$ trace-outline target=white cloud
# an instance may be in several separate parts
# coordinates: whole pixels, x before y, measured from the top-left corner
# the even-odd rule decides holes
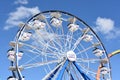
[[[114,21],[112,20],[111,19],[98,17],[96,21],[96,27],[97,31],[104,32],[102,33],[107,34],[114,29]]]
[[[13,12],[9,13],[9,16],[7,20],[6,21],[6,27],[5,25],[4,30],[7,30],[16,26],[18,26],[18,24],[22,22],[22,20],[26,19],[27,18],[40,12],[39,8],[37,7],[29,8],[22,6],[20,7],[18,7],[15,12]]]
[[[28,4],[28,0],[17,0],[13,3],[18,4]]]
[[[108,18],[106,18],[98,17],[95,23],[96,25],[95,30],[96,32],[100,32],[108,39],[112,39],[118,37],[120,37],[120,29],[116,28],[115,25],[114,21],[112,19]]]

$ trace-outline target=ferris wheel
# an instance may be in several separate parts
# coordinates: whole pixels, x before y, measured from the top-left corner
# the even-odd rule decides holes
[[[36,78],[37,76],[37,80],[112,80],[111,75],[110,63],[108,58],[107,53],[102,43],[99,38],[89,25],[87,25],[84,21],[77,17],[69,13],[62,11],[55,10],[51,10],[49,11],[45,11],[35,15],[31,18],[24,24],[19,25],[21,26],[21,27],[17,33],[15,38],[12,42],[11,40],[10,43],[11,49],[8,50],[8,60],[9,58],[11,64],[9,68],[9,70],[11,70],[12,74],[13,75],[8,78],[8,80],[22,80],[26,79],[27,80],[27,76],[32,78]]]

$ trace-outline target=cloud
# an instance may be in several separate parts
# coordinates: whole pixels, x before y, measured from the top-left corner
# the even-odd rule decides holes
[[[21,20],[23,20],[30,17],[31,16],[36,14],[40,12],[39,8],[37,7],[29,8],[22,6],[21,6],[17,8],[16,11],[9,13],[9,16],[7,20],[6,21],[6,27],[5,25],[4,30],[9,30],[9,29],[14,27],[17,26],[19,26],[17,25],[23,21]]]
[[[13,3],[18,4],[28,4],[28,0],[17,0]]]
[[[115,24],[113,20],[109,18],[105,18],[99,17],[96,19],[95,26],[97,27],[94,28],[96,32],[98,32],[102,33],[105,37],[107,39],[113,39],[117,37],[120,37],[120,29],[115,27]]]

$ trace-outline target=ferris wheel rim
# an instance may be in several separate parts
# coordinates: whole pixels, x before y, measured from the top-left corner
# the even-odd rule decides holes
[[[93,35],[94,33],[96,37],[101,44],[103,48],[105,51],[105,54],[107,58],[108,58],[106,49],[105,48],[103,44],[100,39],[90,26],[86,24],[83,20],[79,18],[74,15],[71,14],[67,12],[56,10],[50,10],[48,11],[44,11],[39,13],[35,15],[26,22],[23,26],[18,34],[17,38],[15,39],[19,38],[19,37],[21,33],[24,29],[26,24],[36,17],[37,16],[41,14],[52,12],[58,12],[72,16],[76,18],[81,22],[88,27],[89,27],[89,28],[93,33]],[[109,63],[109,67],[110,67],[110,63],[108,62]]]

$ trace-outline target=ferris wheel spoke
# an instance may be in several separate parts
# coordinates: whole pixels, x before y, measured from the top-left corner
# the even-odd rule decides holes
[[[48,54],[59,57],[59,56],[58,52],[59,54],[58,50],[54,49],[54,47],[50,46],[52,47],[47,47],[42,50],[42,53],[46,55],[50,55]]]
[[[21,50],[26,52],[27,54],[27,52],[38,55],[41,55],[40,52],[36,51],[33,49],[34,50],[28,49],[23,48],[22,50],[21,48]]]
[[[21,50],[23,50],[29,53],[29,54],[32,53],[32,54],[36,54],[36,56],[40,57],[41,56],[45,56],[42,54],[39,53],[41,52],[37,52],[33,50],[23,49]],[[44,53],[46,54],[48,58],[58,59],[57,56],[59,55],[48,53]],[[28,54],[28,56],[29,56],[29,55]],[[32,56],[32,58],[33,58],[33,57]]]
[[[51,50],[54,49],[59,52],[59,49],[53,46],[49,45],[48,44],[48,49],[51,48]]]
[[[78,40],[77,39],[73,46],[72,49],[74,51],[83,38],[83,36],[81,37],[79,37]]]
[[[54,39],[57,37],[52,35],[52,33],[50,37],[48,36],[51,34],[47,34],[43,36],[46,36],[50,39],[46,40],[39,38],[41,39],[38,38],[37,40],[35,36],[35,42],[36,40],[38,44],[41,44],[41,46],[50,48],[54,48],[54,49],[58,50],[55,45],[55,44],[51,42],[55,40]],[[50,43],[50,41],[53,45],[51,47]],[[41,34],[39,31],[38,34]],[[33,39],[34,39],[34,38],[33,37]],[[52,40],[52,38],[53,38],[53,39]]]
[[[24,48],[24,51],[27,51],[29,53],[29,52],[37,55],[33,56],[35,57],[31,56],[33,57],[29,56],[29,55],[30,54],[25,54],[31,59],[26,62],[23,64],[27,64],[31,62],[32,61],[33,61],[37,62],[36,58],[41,57],[41,60],[44,55],[39,54],[41,53],[35,52],[32,50],[25,50]],[[58,59],[56,55],[47,55],[48,58],[57,59]]]
[[[59,73],[56,79],[57,80],[61,80],[65,71],[66,67],[67,67],[69,62],[68,61],[67,59],[64,64]]]
[[[76,53],[76,55],[78,55],[82,53],[86,52],[90,49],[98,46],[102,43],[99,42],[95,43],[90,46],[86,48],[82,48],[84,49]]]
[[[61,61],[59,60],[53,60],[51,61],[41,62],[30,64],[24,65],[20,65],[25,69],[36,67],[42,66],[55,63],[59,63]]]
[[[89,75],[93,77],[94,79],[96,76],[96,71],[89,67],[82,64],[78,63],[79,67],[80,65],[82,69],[83,67],[83,71],[87,74],[85,75]],[[85,70],[84,71],[84,69],[85,69]]]
[[[71,49],[72,41],[73,36],[73,32],[71,32],[69,31],[65,37],[66,39],[64,41],[64,46],[66,51]]]
[[[40,55],[41,54],[41,55],[47,54],[49,52],[49,53],[51,52],[51,55],[57,55],[58,56],[57,52],[54,52],[54,51],[50,50],[48,52],[43,51],[43,50],[37,47],[37,46],[29,45],[29,44],[22,43],[25,46],[28,47],[26,50],[25,48],[22,48],[22,50],[28,51],[28,52],[35,53]],[[44,54],[42,54],[44,52]],[[29,49],[28,48],[29,48]]]
[[[30,57],[32,56],[26,55],[31,59],[26,62],[21,65],[23,65],[27,64],[33,61],[38,62],[36,59],[37,58],[41,55],[37,55],[34,57]]]
[[[57,65],[54,69],[49,72],[42,80],[47,80],[53,78],[50,76],[55,76],[56,75],[56,71],[58,71],[58,70],[61,66],[61,64],[62,66],[64,62],[61,62],[61,63]]]
[[[48,27],[47,31],[52,32],[50,33],[54,33],[53,29],[52,29],[47,20],[46,18],[45,21]]]
[[[43,49],[39,48],[36,46],[31,45],[24,43],[21,44],[25,44],[23,45],[28,47],[32,48],[28,51],[35,50],[38,52],[39,52],[39,54],[43,52]],[[56,50],[57,51],[58,51],[58,49],[54,47],[49,45],[49,47],[47,47],[48,52],[50,52],[54,55],[57,55],[58,56],[57,52],[54,52]],[[56,49],[53,51],[51,48]],[[45,49],[46,47],[46,45],[44,44]],[[47,53],[47,52],[46,51],[46,53]]]
[[[49,57],[51,57],[56,58],[54,57],[59,58],[59,52],[55,50],[50,49],[52,48],[47,49],[49,48],[46,48],[42,50],[42,55]]]
[[[95,46],[90,46],[86,48],[85,49],[80,51],[75,54],[78,55],[85,52],[90,49],[94,47]]]
[[[70,77],[68,72],[65,70],[62,77],[63,80],[67,80],[68,79],[69,80]]]
[[[51,50],[51,49],[55,49],[56,51],[59,51],[59,49],[57,49],[55,45],[54,42],[53,42],[54,40],[49,40],[52,41],[54,46],[49,45],[50,42],[48,43],[45,42],[45,41],[41,42],[41,40],[38,41],[38,40],[36,40],[38,43],[42,44],[43,47],[47,47],[47,49],[50,49]],[[50,48],[52,48],[50,49]]]
[[[65,35],[63,27],[63,25],[60,26],[61,30],[61,35],[64,36]]]
[[[70,69],[66,69],[66,74],[68,75],[68,79],[73,79],[73,77],[70,71],[68,70]],[[66,76],[66,75],[65,74],[65,76]]]
[[[67,67],[66,70],[66,71],[68,75],[68,79],[70,80],[74,80],[73,77],[72,73],[71,72],[71,67],[72,63],[70,62]],[[65,76],[66,76],[66,75],[65,74]]]
[[[56,41],[58,45],[60,45],[61,48],[65,48],[67,47],[67,42],[68,42],[65,36],[61,35],[60,36],[59,35],[57,39],[56,37]],[[63,47],[63,46],[64,46],[65,47]]]
[[[76,71],[73,65],[74,64],[71,65],[73,72],[73,73],[76,77],[77,80],[81,80],[82,78],[80,75],[80,77],[78,76]],[[81,77],[81,79],[79,78]]]
[[[47,55],[48,58],[57,59],[59,59],[58,55]]]
[[[44,31],[44,34],[39,32],[40,31],[36,31],[35,35],[31,38],[35,41],[35,42],[41,44],[39,45],[44,46],[46,44],[45,39],[48,40],[49,40],[51,39],[47,36],[49,36],[47,32],[46,34]],[[40,36],[37,36],[38,35]],[[45,37],[46,36],[48,37]]]
[[[30,45],[31,44],[21,43],[24,45],[23,48],[20,49],[23,50],[28,51],[33,53],[40,54],[42,51],[42,49],[41,49],[36,46]],[[26,49],[26,47],[27,47],[27,48]]]
[[[55,32],[55,34],[60,35],[64,34],[63,33],[62,26],[58,26],[60,27],[56,27]]]
[[[91,80],[90,79],[84,72],[82,72],[80,68],[76,62],[73,62],[74,65],[79,72],[83,78],[83,79],[87,80]]]
[[[93,58],[85,58],[87,59],[83,58],[77,58],[77,61],[75,62],[88,62],[86,63],[90,62],[93,63],[104,62],[108,60],[106,59],[101,59],[95,58],[97,59]]]
[[[68,43],[68,48],[71,49],[72,41],[73,36],[73,32],[70,32],[70,30],[67,34],[67,39],[66,40]]]
[[[43,52],[39,51],[39,52],[34,50],[33,48],[33,50],[29,49],[21,49],[27,52],[35,54],[41,56],[47,55],[47,57],[58,59],[58,57],[57,52],[52,52],[54,51],[50,52],[52,51],[48,51],[43,54],[40,54]]]
[[[94,79],[96,77],[96,73],[97,75],[95,68],[94,70],[91,68],[83,64],[78,63],[79,67],[80,65],[81,67],[86,74],[89,75],[91,75]]]
[[[60,49],[58,51],[62,50],[62,44],[59,38],[51,41],[53,42],[55,46],[53,47],[58,47]]]
[[[84,37],[86,33],[89,33],[87,32],[91,29],[87,28],[81,36],[81,37],[78,38],[74,44],[72,50],[74,51],[78,45],[82,40]]]
[[[96,73],[95,69],[90,68],[88,65],[85,65],[78,62],[78,65],[82,68],[84,72],[89,73],[96,74]]]
[[[60,37],[56,38],[56,40],[53,40],[56,45],[56,47],[60,48],[59,49],[59,52],[62,52],[67,49],[64,49],[68,46],[65,47],[64,45],[67,43],[65,43],[66,39],[62,38],[63,39],[58,38],[63,36],[58,36]]]

